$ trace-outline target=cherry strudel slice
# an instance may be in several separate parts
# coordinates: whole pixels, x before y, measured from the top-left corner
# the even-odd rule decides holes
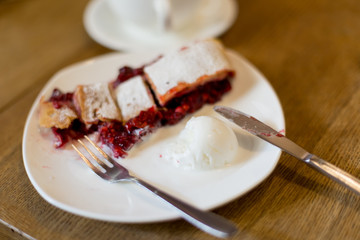
[[[146,111],[152,107],[156,107],[153,97],[149,88],[144,81],[142,76],[137,76],[132,78],[131,78],[121,84],[115,89],[115,93],[116,99],[118,105],[121,110],[121,114],[124,121],[126,122],[131,119],[139,115],[141,111]]]
[[[96,131],[100,142],[111,148],[115,157],[126,157],[128,151],[146,135],[150,134],[158,128],[163,126],[176,124],[188,114],[195,112],[205,104],[212,104],[220,100],[223,95],[232,89],[230,81],[234,74],[230,63],[220,42],[211,39],[196,42],[180,49],[163,55],[143,67],[133,68],[126,66],[120,69],[118,77],[112,83],[100,83],[89,85],[78,85],[73,93],[62,93],[56,88],[49,100],[40,102],[40,125],[47,128],[51,128],[56,137],[56,147],[61,147],[69,140],[78,138]]]
[[[154,63],[144,68],[145,75],[155,94],[160,105],[165,106],[169,100],[192,90],[199,86],[211,81],[224,79],[233,71],[222,46],[219,41],[211,39],[208,40],[200,41],[184,47],[179,50],[168,53],[164,56]]]
[[[74,93],[73,100],[75,106],[83,122],[87,124],[93,124],[99,121],[116,120],[121,120],[120,111],[115,102],[112,95],[112,90],[109,83],[95,83],[97,84],[85,85],[81,85],[77,86]]]

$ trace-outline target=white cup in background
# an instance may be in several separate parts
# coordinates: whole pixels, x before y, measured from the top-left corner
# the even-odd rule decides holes
[[[199,10],[202,0],[104,0],[106,1],[111,12],[114,16],[118,23],[127,28],[137,31],[144,31],[158,33],[172,31],[177,31],[189,25]]]

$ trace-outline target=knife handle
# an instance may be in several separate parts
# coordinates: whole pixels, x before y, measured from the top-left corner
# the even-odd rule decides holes
[[[316,170],[322,173],[327,176],[331,179],[346,187],[354,192],[358,194],[360,194],[360,180],[339,168],[332,164],[314,155],[311,155],[311,157],[305,160],[306,163]]]

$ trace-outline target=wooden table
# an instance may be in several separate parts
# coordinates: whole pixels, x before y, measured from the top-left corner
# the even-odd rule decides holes
[[[286,119],[287,135],[302,146],[356,176],[360,175],[360,2],[355,0],[340,1],[310,0],[295,1],[279,0],[267,1],[263,0],[247,1],[239,0],[239,15],[233,27],[220,38],[226,46],[239,52],[249,60],[268,78],[281,100]],[[0,239],[20,239],[25,238],[50,239],[214,239],[182,220],[152,224],[129,224],[113,223],[91,220],[70,214],[54,207],[41,198],[29,181],[23,165],[21,147],[22,135],[26,117],[35,98],[43,86],[56,71],[70,64],[112,51],[93,41],[84,30],[82,16],[87,0],[69,1],[25,0],[0,0],[0,189],[0,232]],[[290,156],[283,154],[274,172],[261,184],[245,195],[213,211],[234,222],[241,231],[233,239],[287,239],[360,239],[360,197],[312,170],[304,164]]]

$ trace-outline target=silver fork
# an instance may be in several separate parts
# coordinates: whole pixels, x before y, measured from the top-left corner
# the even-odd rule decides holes
[[[94,165],[73,143],[72,146],[84,161],[97,175],[106,180],[111,182],[132,181],[144,187],[176,208],[182,217],[191,224],[208,233],[217,237],[225,238],[234,234],[237,230],[233,223],[220,216],[213,213],[200,210],[162,191],[148,183],[130,174],[128,170],[110,157],[105,152],[86,136],[87,141],[105,158],[100,160],[80,139],[78,141],[83,147],[92,157],[97,162],[99,166]]]

